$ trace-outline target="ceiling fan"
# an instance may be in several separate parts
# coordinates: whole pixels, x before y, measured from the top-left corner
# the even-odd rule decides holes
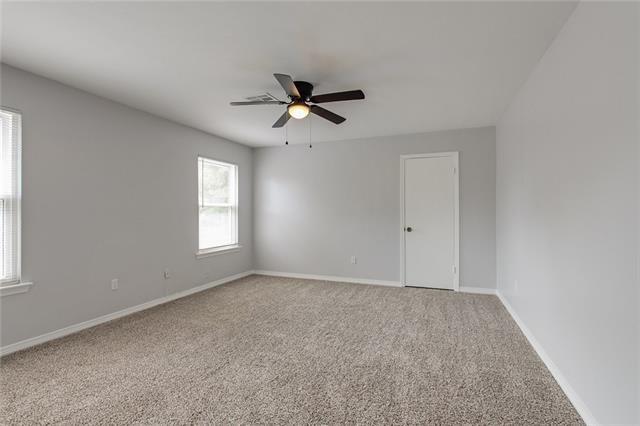
[[[287,109],[277,121],[273,124],[272,128],[279,128],[284,126],[290,118],[301,119],[305,118],[310,112],[339,125],[347,119],[334,113],[315,104],[340,101],[357,100],[364,99],[365,96],[362,90],[355,90],[316,95],[312,95],[313,89],[313,84],[303,81],[293,81],[291,76],[283,74],[274,74],[274,76],[283,88],[290,100],[289,102],[282,101],[269,94],[250,98],[248,101],[236,102],[229,103],[233,106],[256,105],[287,105]]]

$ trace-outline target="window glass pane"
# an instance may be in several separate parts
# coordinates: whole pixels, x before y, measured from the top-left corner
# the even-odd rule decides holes
[[[233,220],[233,207],[201,207],[199,217],[199,226],[200,238],[199,249],[203,249],[234,244],[235,242]]]
[[[231,245],[238,244],[237,217],[238,212],[237,203],[237,166],[219,161],[198,157],[198,166],[199,234],[198,250],[202,250]]]
[[[6,262],[6,257],[5,253],[6,241],[5,234],[6,236],[5,223],[5,216],[6,216],[4,207],[5,203],[5,199],[0,199],[0,281],[8,280],[8,274]]]
[[[218,204],[230,204],[230,167],[210,162],[204,160],[202,167],[202,205],[207,206]]]
[[[20,173],[20,115],[6,110],[0,110],[0,237],[0,283],[11,284],[19,281],[19,263],[20,241],[19,217],[20,195],[19,187]]]
[[[6,187],[8,177],[3,170],[2,176],[0,178],[0,253],[0,281],[4,281],[8,278],[7,261],[5,252],[6,244],[5,216],[6,218],[5,209],[5,200],[8,192]],[[6,142],[5,139],[5,128],[6,124],[2,115],[0,115],[0,163],[4,170],[5,166],[5,150],[4,146]]]

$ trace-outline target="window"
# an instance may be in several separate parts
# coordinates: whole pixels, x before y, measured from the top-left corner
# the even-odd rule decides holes
[[[198,157],[199,234],[199,241],[198,254],[203,254],[228,250],[237,248],[238,240],[238,166],[202,157]]]
[[[20,278],[20,193],[21,139],[21,115],[1,108],[0,113],[0,124],[1,128],[0,141],[0,252],[0,285],[7,285],[19,283]]]

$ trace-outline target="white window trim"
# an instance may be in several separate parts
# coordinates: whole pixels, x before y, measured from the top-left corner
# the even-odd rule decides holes
[[[238,164],[220,160],[202,155],[197,155],[196,159],[196,163],[199,167],[199,158],[226,166],[231,166],[235,167],[236,176],[235,177],[235,211],[236,209],[235,237],[236,243],[228,245],[213,247],[202,249],[198,249],[195,254],[196,258],[198,259],[230,253],[232,253],[240,251],[242,247],[239,242],[239,226],[240,214],[239,189],[240,169]],[[197,237],[197,246],[199,247],[200,232],[199,225],[199,210],[200,206],[198,201],[196,212],[198,220]],[[220,203],[219,206],[233,206],[233,204],[225,203]],[[200,183],[198,178],[197,185],[199,189]],[[199,172],[196,172],[197,176],[199,176]],[[198,193],[198,200],[200,196]]]
[[[33,282],[25,282],[21,281],[21,251],[22,244],[21,221],[22,187],[22,123],[23,119],[21,111],[0,105],[0,110],[16,115],[20,123],[18,127],[16,137],[18,146],[17,151],[16,178],[16,208],[17,212],[16,217],[16,264],[16,273],[17,279],[0,283],[0,297],[18,294],[28,292],[33,285]]]
[[[25,293],[29,291],[34,284],[31,282],[21,282],[17,284],[7,284],[0,286],[0,297],[3,297],[18,294]]]
[[[213,256],[229,253],[238,252],[242,247],[242,245],[236,244],[231,245],[223,246],[206,249],[196,251],[196,257],[197,259]]]

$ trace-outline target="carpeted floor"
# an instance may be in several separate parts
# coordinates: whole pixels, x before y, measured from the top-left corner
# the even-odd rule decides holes
[[[258,276],[252,276],[3,358],[0,368],[1,401],[0,424],[68,423],[137,424],[245,424],[249,423],[292,424],[392,423],[469,424],[582,424],[579,416],[496,297],[411,288],[393,288]]]

